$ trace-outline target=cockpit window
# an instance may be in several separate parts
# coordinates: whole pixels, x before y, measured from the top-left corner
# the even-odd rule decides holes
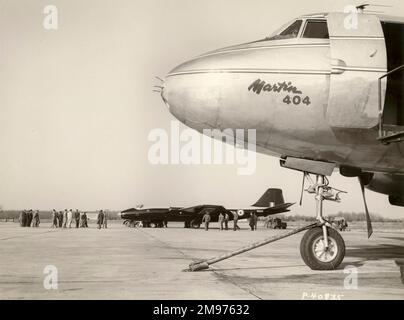
[[[311,38],[324,39],[328,39],[329,37],[327,22],[323,20],[308,20],[306,24],[306,27],[303,34],[303,38]]]
[[[302,20],[297,20],[294,22],[288,27],[280,33],[271,37],[266,39],[267,40],[275,40],[284,39],[295,38],[298,36],[300,29],[302,25]]]

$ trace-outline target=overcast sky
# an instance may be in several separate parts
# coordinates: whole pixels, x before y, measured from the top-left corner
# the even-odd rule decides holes
[[[288,1],[286,6],[279,1],[265,0],[242,1],[228,0],[154,0],[150,1],[64,0],[47,1],[31,0],[0,0],[0,205],[8,209],[33,208],[77,208],[89,210],[103,208],[120,210],[142,203],[146,205],[191,205],[205,203],[239,206],[250,205],[269,187],[282,187],[287,201],[298,201],[301,182],[301,174],[280,168],[278,159],[262,155],[257,155],[257,170],[253,176],[237,176],[237,165],[176,165],[156,166],[149,163],[147,155],[151,143],[146,139],[153,128],[169,129],[173,117],[167,110],[158,94],[152,92],[152,86],[159,83],[154,76],[162,77],[175,66],[190,58],[213,49],[263,38],[281,25],[297,16],[307,13],[342,10],[350,1]],[[335,174],[331,180],[335,187],[349,191],[341,204],[326,204],[326,212],[349,211],[364,211],[357,179],[348,179]],[[370,210],[391,217],[402,217],[403,208],[389,206],[386,196],[368,192]],[[44,7],[50,4],[57,6],[59,17],[59,29],[50,31],[43,28]],[[303,207],[293,206],[293,214],[314,214],[314,202],[306,194]],[[401,1],[384,0],[382,4],[391,4],[395,7],[383,9],[387,14],[404,15],[404,7]]]

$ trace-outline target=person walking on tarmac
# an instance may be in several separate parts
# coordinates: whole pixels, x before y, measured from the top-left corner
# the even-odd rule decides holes
[[[222,232],[223,228],[224,220],[224,216],[221,212],[218,217],[218,221],[220,225],[220,229]]]
[[[209,229],[209,222],[211,221],[211,217],[209,213],[206,213],[203,217],[202,221],[205,225],[205,231],[208,231]]]
[[[226,212],[224,216],[224,220],[225,230],[228,230],[229,214]]]

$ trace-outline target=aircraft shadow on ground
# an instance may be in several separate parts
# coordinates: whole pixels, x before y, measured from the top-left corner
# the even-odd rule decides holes
[[[404,259],[404,247],[399,245],[385,244],[380,244],[382,245],[362,246],[346,250],[346,257],[360,258],[365,261],[376,260],[387,260]]]

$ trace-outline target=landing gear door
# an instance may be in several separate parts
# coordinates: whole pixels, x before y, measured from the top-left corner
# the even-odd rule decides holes
[[[387,63],[385,39],[380,21],[376,16],[365,14],[330,13],[327,18],[330,40],[331,65],[330,88],[328,106],[326,114],[327,120],[332,127],[347,128],[372,128],[378,124],[378,78],[387,72]],[[386,83],[382,83],[382,92],[385,92]]]

